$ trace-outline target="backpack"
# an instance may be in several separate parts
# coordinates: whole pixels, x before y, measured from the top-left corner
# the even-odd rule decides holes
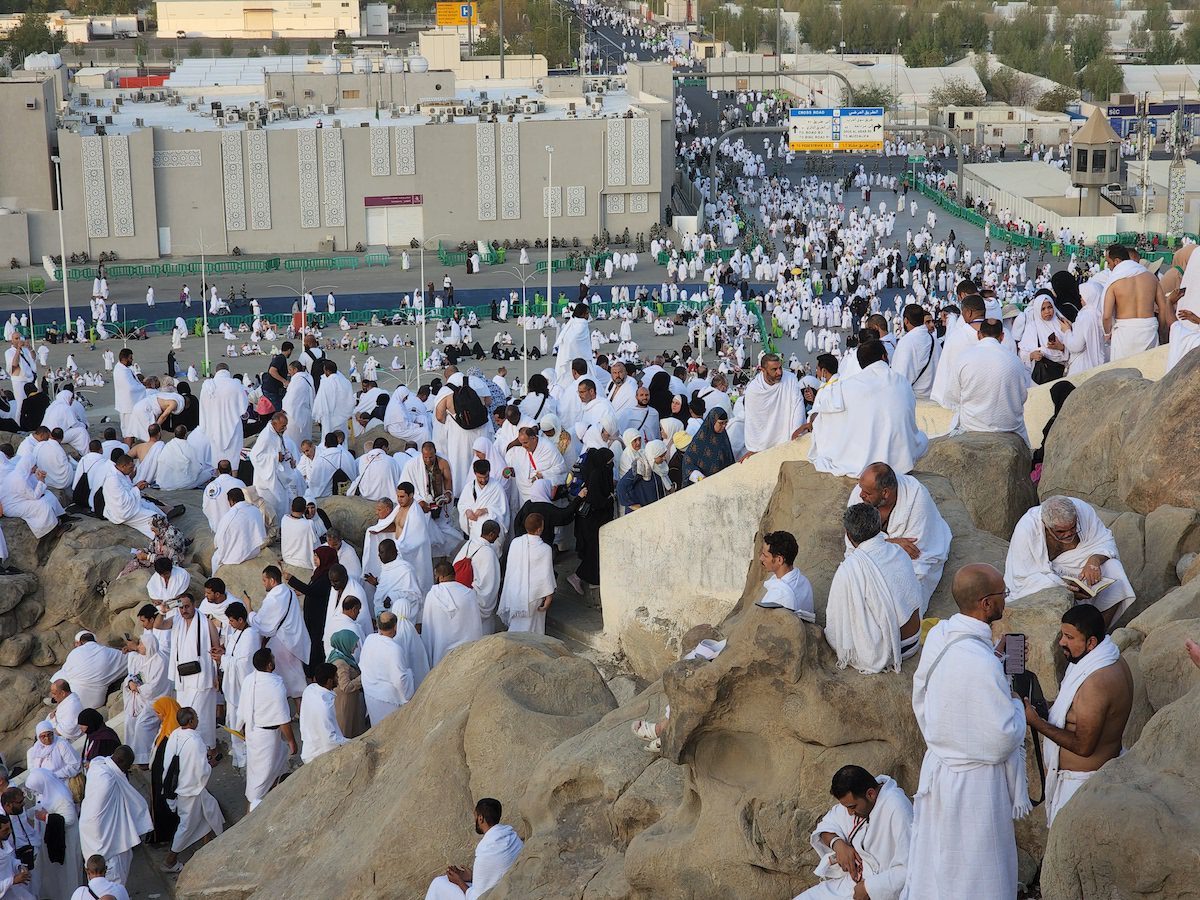
[[[469,588],[473,588],[475,579],[472,558],[474,554],[471,555],[453,563],[455,581]]]
[[[459,427],[465,430],[474,430],[487,424],[488,418],[487,413],[482,401],[468,383],[464,382],[463,386],[456,390],[454,394],[454,420]]]

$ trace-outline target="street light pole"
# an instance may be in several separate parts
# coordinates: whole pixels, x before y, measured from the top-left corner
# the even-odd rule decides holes
[[[553,188],[552,173],[552,164],[554,148],[552,145],[547,145],[548,163],[546,210],[547,214],[547,267],[546,271],[547,287],[547,311],[548,317],[553,318],[552,289],[551,285],[552,275],[552,254],[551,250],[553,231],[553,217],[552,192]]]
[[[198,223],[199,227],[199,235],[202,270],[202,309],[204,356],[204,377],[210,377],[209,329],[207,320],[209,299],[207,295],[211,290],[207,282],[205,249],[202,223]]]
[[[55,167],[56,185],[58,197],[58,224],[60,240],[60,252],[61,256],[60,269],[64,301],[64,340],[70,328],[69,297],[68,290],[67,256],[65,250],[65,242],[63,218],[63,197],[61,177],[61,158],[58,154],[51,157]]]

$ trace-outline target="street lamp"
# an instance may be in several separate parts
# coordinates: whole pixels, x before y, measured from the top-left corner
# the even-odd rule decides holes
[[[529,281],[536,276],[536,270],[527,273],[528,263],[521,263],[513,270],[522,286],[522,316],[523,342],[523,385],[526,391],[528,390],[528,324],[529,312],[526,297],[526,288]]]
[[[309,291],[328,291],[341,290],[337,285],[323,285],[310,288],[306,288],[305,281],[305,271],[300,269],[300,287],[299,292],[292,286],[280,284],[270,284],[266,287],[282,289],[298,297],[302,315],[301,322],[301,335],[299,336],[302,341],[302,335],[307,329],[307,315],[306,296]]]
[[[60,276],[63,290],[64,308],[64,332],[68,329],[70,320],[67,263],[67,258],[65,250],[65,242],[63,218],[63,205],[64,201],[62,189],[61,172],[61,157],[54,154],[51,158],[55,168],[56,186],[58,198],[58,224],[60,240],[60,252],[61,256],[60,269]]]
[[[547,186],[546,206],[548,235],[546,248],[547,254],[546,278],[547,284],[547,309],[548,317],[553,318],[552,288],[551,284],[552,276],[552,254],[551,250],[553,230],[553,215],[552,192],[553,188],[552,173],[552,166],[554,147],[547,144],[545,148],[548,155],[547,162]]]

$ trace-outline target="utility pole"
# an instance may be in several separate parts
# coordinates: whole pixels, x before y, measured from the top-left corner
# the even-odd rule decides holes
[[[499,75],[500,79],[504,79],[505,75],[505,52],[504,29],[504,0],[499,0],[499,23],[498,27],[499,37]]]

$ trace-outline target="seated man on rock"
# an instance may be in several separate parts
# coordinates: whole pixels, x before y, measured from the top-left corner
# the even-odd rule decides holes
[[[1133,682],[1129,666],[1121,657],[1119,649],[1106,634],[1107,627],[1100,612],[1089,604],[1079,604],[1066,611],[1062,618],[1058,643],[1066,658],[1068,665],[1047,720],[1043,720],[1027,700],[1025,706],[1027,723],[1042,737],[1046,774],[1045,789],[1047,824],[1052,827],[1054,819],[1079,788],[1107,762],[1121,755],[1123,734],[1132,706]]]
[[[817,393],[812,410],[814,417],[811,424],[812,440],[809,459],[818,471],[839,475],[857,477],[867,465],[876,460],[887,462],[899,473],[908,473],[927,450],[928,438],[916,425],[916,399],[909,381],[888,366],[885,345],[880,341],[870,341],[859,346],[856,352],[861,371],[825,386]]]
[[[765,534],[759,558],[760,564],[771,574],[764,583],[765,595],[756,605],[765,608],[784,608],[791,611],[804,621],[815,624],[815,608],[811,583],[793,564],[799,551],[797,541],[790,532],[776,531]]]
[[[51,676],[51,682],[63,680],[70,684],[74,693],[78,694],[83,708],[100,709],[106,704],[109,691],[115,682],[121,681],[127,672],[126,652],[98,643],[93,633],[85,630],[78,632],[75,636],[73,649],[67,654],[61,669]]]
[[[931,596],[941,579],[953,535],[926,487],[912,475],[898,475],[887,463],[875,462],[868,466],[859,477],[858,485],[851,491],[847,506],[865,502],[878,510],[887,542],[898,545],[909,557],[922,592],[920,612],[923,618]],[[847,542],[847,554],[852,549]]]
[[[483,798],[476,805],[474,815],[475,832],[483,836],[476,848],[473,868],[454,866],[448,868],[446,874],[433,880],[427,892],[425,900],[464,900],[476,900],[497,884],[514,864],[523,847],[523,843],[511,826],[500,824],[502,809],[500,801],[490,798]]]
[[[817,825],[811,837],[812,846],[821,859],[814,873],[823,880],[794,900],[898,900],[904,886],[914,808],[903,791],[890,776],[872,776],[867,770],[855,765],[845,765],[833,775],[830,793],[838,801]]]
[[[916,653],[920,640],[920,608],[923,595],[907,554],[898,545],[888,542],[882,532],[879,512],[872,505],[861,503],[848,507],[844,514],[845,537],[852,548],[837,570],[831,583],[826,614],[826,639],[837,655],[838,668],[852,666],[864,674],[875,674],[889,670],[899,672],[902,660]]]
[[[1104,616],[1106,629],[1111,629],[1113,624],[1134,601],[1135,595],[1121,562],[1113,535],[1089,504],[1079,499],[1059,495],[1050,497],[1026,512],[1015,526],[1005,565],[1005,581],[1012,602],[1051,587],[1068,587],[1078,602],[1092,603]],[[1104,579],[1112,581],[1099,590],[1094,590]]]

